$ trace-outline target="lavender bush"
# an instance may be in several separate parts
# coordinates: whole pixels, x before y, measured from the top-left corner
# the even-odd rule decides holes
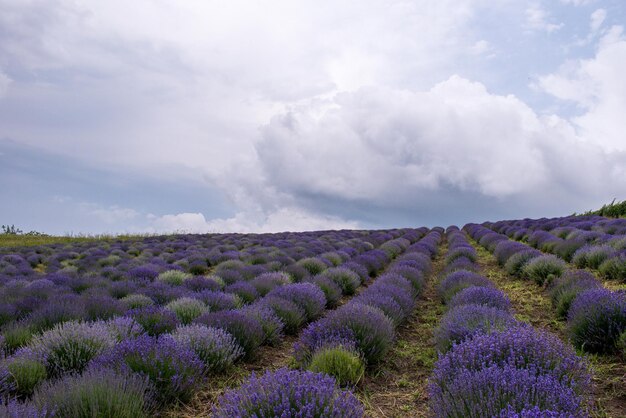
[[[139,418],[153,416],[155,404],[153,398],[153,386],[149,380],[142,376],[121,374],[109,369],[91,369],[80,375],[70,375],[59,380],[47,382],[37,389],[33,397],[33,403],[41,408],[52,405],[54,409],[54,417],[73,417],[77,418],[100,417]]]
[[[472,286],[477,286],[492,287],[494,286],[492,282],[486,278],[472,271],[459,270],[447,275],[440,283],[437,290],[440,297],[445,304],[457,293],[465,288]]]
[[[556,379],[549,375],[536,375],[532,370],[516,368],[506,365],[504,367],[492,366],[475,371],[463,369],[457,371],[453,379],[443,388],[436,385],[429,385],[430,403],[435,417],[477,418],[499,416],[502,411],[520,412],[536,406],[543,410],[548,410],[577,417],[587,417],[583,401],[570,387],[562,384]]]
[[[284,336],[284,328],[285,326],[281,319],[277,316],[271,308],[263,304],[256,303],[252,305],[247,306],[242,309],[242,313],[256,320],[263,330],[264,336],[262,344],[273,346],[279,345]]]
[[[600,274],[604,277],[611,280],[618,280],[626,283],[626,254],[622,250],[622,254],[606,260],[598,267]]]
[[[282,297],[283,298],[291,301],[298,305],[305,313],[307,322],[313,320],[320,316],[325,309],[326,301],[324,294],[320,288],[311,283],[296,283],[278,287],[269,292],[268,296]]]
[[[156,336],[173,331],[180,323],[175,313],[167,309],[155,306],[147,306],[142,308],[132,309],[127,312],[126,316],[130,317],[140,324],[148,335]]]
[[[333,308],[337,306],[342,296],[342,289],[331,279],[322,275],[318,275],[307,280],[319,287],[323,292],[326,299],[326,308]]]
[[[196,318],[204,313],[208,312],[207,306],[201,301],[197,299],[189,297],[182,297],[171,302],[166,305],[165,308],[173,312],[181,323],[186,325],[192,322]]]
[[[517,323],[510,313],[492,307],[480,305],[461,305],[451,309],[441,320],[439,326],[435,329],[434,334],[435,343],[439,352],[446,352],[456,343],[458,343],[477,334],[501,331],[514,325]]]
[[[357,348],[361,351],[368,364],[372,365],[378,363],[386,354],[391,347],[393,343],[395,335],[392,321],[379,309],[377,308],[357,303],[351,303],[341,307],[326,318],[322,322],[331,329],[338,330],[345,328],[349,330],[353,333]]]
[[[221,311],[201,315],[200,317],[196,318],[195,323],[222,329],[231,334],[244,351],[244,359],[249,360],[255,357],[257,350],[263,342],[265,335],[262,327],[256,319],[239,311]]]
[[[324,345],[313,353],[311,360],[306,370],[318,373],[324,373],[336,379],[340,386],[354,386],[360,381],[364,374],[365,370],[365,363],[361,357],[360,353],[353,346],[337,345]]]
[[[151,381],[155,388],[159,402],[163,404],[178,401],[188,401],[203,379],[206,371],[204,364],[192,349],[179,343],[169,335],[154,337],[145,335],[122,342],[93,360],[92,367],[113,369],[121,373],[136,373],[146,377]]]
[[[616,351],[616,344],[620,336],[626,329],[626,292],[614,292],[604,289],[591,289],[581,292],[572,303],[568,315],[568,332],[573,344],[577,347],[589,352],[601,353]]]
[[[306,371],[280,369],[274,372],[270,371],[261,376],[252,375],[239,389],[229,391],[220,397],[213,411],[215,418],[250,417],[291,417],[360,418],[364,415],[363,407],[351,392],[339,390],[333,378],[320,373],[314,373]]]
[[[453,380],[459,370],[477,371],[483,368],[494,366],[501,367],[508,366],[520,369],[528,369],[539,375],[550,375],[562,384],[572,388],[577,394],[583,395],[591,390],[591,378],[586,361],[575,353],[571,346],[565,344],[555,335],[542,331],[538,331],[526,324],[509,328],[503,331],[489,334],[476,335],[471,339],[456,345],[438,360],[430,380],[430,384],[445,388],[448,383]]]
[[[85,323],[72,321],[60,324],[33,339],[30,345],[33,351],[45,359],[46,367],[49,375],[56,376],[69,372],[82,372],[92,359],[107,349],[115,345],[116,340],[104,323]]]
[[[584,270],[570,270],[565,272],[562,276],[555,280],[550,290],[550,294],[553,305],[556,307],[558,316],[562,318],[566,318],[572,301],[581,292],[585,290],[598,288],[602,287],[601,283],[596,279],[594,275]]]
[[[511,307],[511,303],[508,297],[500,290],[492,287],[474,286],[470,286],[458,292],[447,304],[452,308],[458,306],[471,304],[478,305],[482,305],[497,308],[504,311],[509,311]]]
[[[193,350],[199,358],[203,361],[208,372],[220,372],[227,369],[243,356],[243,350],[236,341],[231,334],[221,329],[209,327],[197,324],[192,324],[179,327],[174,332],[172,336],[177,342]]]
[[[286,299],[274,296],[267,296],[260,301],[260,303],[270,308],[280,319],[284,325],[284,330],[287,335],[295,335],[305,322],[305,315],[304,310],[294,303]]]

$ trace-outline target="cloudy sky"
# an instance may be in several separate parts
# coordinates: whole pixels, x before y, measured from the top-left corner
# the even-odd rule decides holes
[[[179,230],[199,232],[266,231],[463,224],[472,221],[564,215],[594,208],[612,199],[626,199],[626,4],[621,0],[332,0],[243,0],[153,1],[0,0],[0,223],[53,233],[160,232]]]

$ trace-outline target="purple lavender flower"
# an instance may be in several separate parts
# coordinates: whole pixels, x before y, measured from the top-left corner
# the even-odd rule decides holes
[[[346,268],[351,270],[357,274],[362,282],[365,282],[370,279],[369,274],[367,268],[360,264],[352,261],[348,261],[340,265],[340,267]]]
[[[358,274],[351,270],[347,268],[341,267],[334,267],[328,269],[321,273],[321,276],[327,277],[334,281],[341,289],[344,295],[353,295],[358,287],[360,286],[361,280]]]
[[[620,254],[612,258],[606,260],[600,265],[598,269],[602,277],[606,278],[610,280],[618,280],[626,283],[626,250],[622,250]]]
[[[134,281],[143,282],[150,282],[155,280],[159,274],[161,269],[157,266],[151,265],[144,265],[130,269],[127,274],[130,280]]]
[[[101,295],[103,296],[88,296],[83,298],[84,303],[85,315],[84,314],[85,319],[93,321],[103,319],[108,319],[117,316],[122,315],[126,308],[123,303],[109,296]]]
[[[451,308],[458,306],[472,304],[494,307],[504,311],[509,311],[511,307],[510,299],[501,291],[495,288],[479,286],[470,286],[458,292],[448,303]]]
[[[388,270],[389,273],[399,275],[409,281],[417,294],[421,293],[422,290],[425,284],[425,280],[424,273],[420,270],[416,268],[405,265],[398,265],[394,263]]]
[[[183,286],[190,290],[194,292],[198,292],[206,290],[210,290],[215,291],[223,289],[223,284],[213,278],[209,277],[201,276],[195,276],[188,279],[183,282]]]
[[[342,296],[342,291],[338,284],[331,279],[325,276],[319,275],[304,280],[311,283],[312,283],[319,287],[323,291],[326,301],[326,308],[333,308],[337,306]]]
[[[164,282],[156,281],[151,283],[142,289],[141,293],[151,298],[157,305],[164,305],[175,299],[186,295],[187,291],[183,286],[173,286]]]
[[[141,308],[131,309],[125,315],[132,318],[142,326],[148,335],[154,336],[173,331],[180,323],[175,313],[165,308],[154,306],[147,306]]]
[[[274,296],[266,296],[258,302],[272,309],[274,313],[278,316],[284,325],[284,330],[287,335],[295,335],[300,328],[305,322],[305,314],[304,310],[290,300]]]
[[[515,241],[503,240],[498,243],[495,248],[493,253],[499,265],[504,266],[510,257],[519,252],[528,249],[526,245]]]
[[[258,320],[239,311],[232,310],[228,311],[221,311],[204,314],[197,318],[194,322],[200,324],[222,329],[230,333],[245,352],[244,359],[249,360],[254,358],[258,349],[263,342],[265,335],[263,329]]]
[[[509,257],[504,267],[508,274],[520,276],[525,265],[533,259],[542,255],[541,251],[531,248],[527,248],[516,253]]]
[[[442,319],[439,325],[434,332],[435,343],[439,352],[447,352],[455,343],[459,343],[477,334],[501,331],[517,324],[517,321],[507,312],[496,308],[479,305],[463,305],[452,308]]]
[[[305,311],[306,320],[310,321],[315,319],[321,315],[325,308],[326,300],[324,293],[319,287],[311,283],[295,283],[278,287],[269,292],[267,296],[273,296],[280,297],[292,301]]]
[[[117,342],[119,342],[131,338],[135,338],[145,333],[144,327],[132,318],[123,316],[125,317],[116,317],[104,322],[110,332]]]
[[[498,244],[500,242],[509,239],[505,236],[494,232],[490,232],[482,236],[483,237],[478,240],[479,244],[485,248],[490,252],[493,252]]]
[[[112,334],[104,323],[84,323],[71,321],[59,324],[52,329],[34,337],[30,345],[33,351],[45,359],[48,372],[51,376],[57,376],[69,372],[80,372],[84,370],[90,360],[108,348],[114,346],[116,342]]]
[[[264,334],[263,344],[271,346],[277,346],[282,340],[284,336],[284,323],[274,312],[271,308],[263,304],[255,303],[256,304],[248,305],[241,309],[241,312],[256,320],[260,325]]]
[[[85,314],[83,299],[79,296],[70,294],[61,295],[48,302],[29,316],[28,321],[35,331],[43,331],[51,328],[55,325],[66,321],[83,319]]]
[[[55,409],[46,406],[40,407],[30,401],[21,402],[16,399],[8,399],[5,404],[2,399],[0,402],[0,417],[5,418],[49,418],[55,416]]]
[[[443,387],[431,384],[429,390],[431,407],[436,417],[462,417],[473,418],[499,416],[502,411],[522,411],[536,406],[542,409],[578,417],[588,417],[582,399],[569,387],[560,383],[557,379],[549,375],[538,375],[528,369],[519,369],[506,365],[502,367],[495,366],[485,367],[476,371],[464,369],[456,371],[453,379]]]
[[[558,316],[562,318],[566,318],[571,305],[571,303],[581,291],[602,287],[601,283],[597,280],[593,274],[585,270],[568,270],[560,277],[555,280],[550,289],[550,295],[554,306],[556,307]]]
[[[560,412],[549,410],[542,409],[537,406],[530,408],[526,408],[521,411],[517,412],[510,404],[506,409],[500,412],[500,415],[496,416],[499,418],[576,418],[570,413],[564,412]]]
[[[441,282],[438,287],[438,292],[442,300],[446,303],[457,293],[467,287],[474,286],[494,287],[493,283],[486,278],[474,272],[465,270],[459,270],[447,275]]]
[[[458,258],[463,257],[470,260],[470,261],[475,262],[477,258],[477,254],[475,249],[467,243],[465,241],[465,244],[461,246],[458,246],[449,250],[444,260],[445,264],[450,264]]]
[[[155,386],[159,400],[163,404],[179,400],[184,402],[189,400],[203,380],[206,370],[203,362],[192,349],[179,343],[169,335],[154,337],[145,335],[129,340],[125,340],[93,360],[92,367],[97,368],[108,368],[123,373],[137,373],[147,377]]]
[[[237,295],[220,291],[205,290],[200,292],[191,294],[191,296],[205,303],[211,312],[236,309],[242,306],[242,300]]]
[[[608,259],[615,257],[616,253],[615,249],[607,245],[594,245],[590,246],[584,246],[575,252],[572,257],[572,261],[578,268],[582,268],[589,267],[587,268],[597,269],[601,263]]]
[[[368,364],[374,364],[380,361],[392,346],[395,336],[393,324],[391,320],[378,308],[357,303],[350,303],[334,311],[322,321],[331,329],[338,330],[342,328],[347,328],[354,334],[354,338],[357,344],[357,348],[362,352]]]
[[[208,372],[220,372],[230,367],[244,354],[243,350],[236,341],[231,334],[221,329],[206,326],[198,324],[180,326],[172,335],[175,340],[181,344],[193,350],[199,358],[203,361]]]
[[[577,347],[589,352],[597,352],[601,353],[614,351],[620,334],[626,331],[626,292],[614,292],[601,288],[582,291],[572,302],[568,315],[568,331],[573,344]]]
[[[213,413],[216,418],[269,416],[282,417],[295,416],[299,417],[360,418],[364,415],[363,408],[355,396],[349,391],[343,391],[338,388],[334,379],[324,374],[304,371],[280,369],[274,372],[269,371],[259,377],[254,374],[238,389],[226,392],[217,402],[218,406],[214,408]]]
[[[407,314],[396,300],[392,297],[381,292],[365,292],[354,299],[355,303],[371,306],[379,309],[392,321],[395,327],[399,326],[407,318]]]
[[[537,284],[542,285],[546,283],[550,284],[554,278],[559,277],[565,271],[566,265],[564,261],[553,255],[541,255],[530,260],[525,264],[522,270],[523,276],[535,281]]]
[[[121,417],[146,417],[151,415],[155,406],[153,398],[154,387],[149,380],[142,376],[121,374],[107,369],[90,369],[79,375],[70,375],[58,380],[47,382],[37,389],[32,402],[41,407],[48,405],[54,405],[55,416],[66,417],[91,417],[98,416]]]
[[[291,278],[287,273],[281,272],[268,272],[260,275],[254,278],[250,283],[256,290],[260,296],[264,296],[277,286],[281,286],[287,284],[291,282]]]
[[[322,319],[310,324],[304,329],[296,343],[294,343],[294,350],[293,354],[297,364],[301,367],[306,367],[309,363],[314,352],[320,348],[326,346],[343,346],[356,348],[356,339],[353,331],[346,327],[330,327],[326,320]]]
[[[231,284],[224,289],[225,292],[234,294],[238,296],[244,303],[251,303],[259,298],[259,294],[256,289],[251,283],[242,281]]]
[[[454,379],[458,371],[462,370],[477,371],[483,368],[494,366],[501,367],[508,366],[520,369],[527,369],[538,375],[550,375],[562,384],[572,388],[577,394],[583,395],[591,390],[591,379],[586,361],[575,353],[571,346],[565,344],[555,335],[542,331],[538,331],[526,324],[512,327],[500,332],[477,335],[472,338],[456,345],[438,359],[429,383],[444,388]]]

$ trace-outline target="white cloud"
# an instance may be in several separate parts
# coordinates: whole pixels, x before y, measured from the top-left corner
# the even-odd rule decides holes
[[[528,59],[504,49],[492,22],[510,25],[505,44],[532,50],[535,46],[520,28],[555,33],[561,26],[538,1],[530,6],[516,1],[436,0],[409,2],[401,0],[276,1],[135,1],[77,2],[70,0],[17,2],[0,0],[0,68],[10,69],[13,79],[10,98],[0,112],[0,136],[75,157],[93,166],[122,167],[174,181],[201,180],[227,194],[238,213],[229,218],[208,220],[196,206],[184,210],[189,212],[152,217],[113,205],[94,209],[93,216],[106,223],[121,220],[150,223],[155,230],[254,231],[352,226],[350,222],[320,214],[346,211],[323,208],[318,199],[331,199],[335,207],[347,200],[414,210],[420,192],[455,189],[500,199],[532,196],[537,189],[566,185],[577,192],[593,190],[587,178],[565,179],[566,168],[553,155],[568,155],[571,160],[602,172],[603,163],[618,167],[592,143],[581,145],[582,121],[576,132],[568,122],[539,115],[514,95],[492,95],[483,84],[469,81],[496,49],[500,59]],[[550,84],[553,95],[578,101],[585,112],[597,103],[597,82],[584,83],[584,70],[580,78],[556,74]],[[605,32],[600,8],[591,17],[590,27]],[[491,69],[482,73],[485,80],[507,79],[510,75]],[[616,43],[621,35],[613,28],[602,39],[607,46]],[[604,59],[608,67],[620,65],[618,55]],[[520,61],[522,69],[537,67]],[[610,191],[612,179],[601,186]]]
[[[130,208],[125,208],[117,206],[101,207],[93,205],[85,205],[84,209],[88,210],[90,214],[103,221],[109,224],[114,224],[135,219],[139,216],[139,212]]]
[[[491,51],[491,46],[489,42],[483,39],[482,39],[473,44],[469,49],[469,51],[473,54],[477,55],[481,55]]]
[[[626,141],[624,137],[624,115],[626,115],[626,80],[623,75],[626,74],[626,40],[621,35],[621,27],[613,27],[600,41],[598,50],[594,58],[572,62],[561,68],[559,72],[540,77],[540,85],[545,91],[562,100],[574,101],[585,113],[571,119],[576,127],[581,137],[590,143],[598,145],[608,152],[617,151],[626,151]]]
[[[596,1],[597,0],[559,0],[561,1],[561,3],[570,5],[579,6],[590,4]]]
[[[301,208],[291,208],[285,207],[255,221],[254,215],[249,213],[239,213],[228,219],[215,219],[207,220],[202,213],[185,213],[164,215],[159,217],[151,215],[148,218],[151,224],[146,231],[151,232],[224,233],[229,232],[246,233],[255,232],[259,233],[270,232],[293,231],[303,231],[329,229],[356,229],[360,226],[357,222],[345,221],[337,217],[311,214]]]
[[[367,202],[379,206],[414,208],[420,206],[419,197],[425,192],[452,188],[501,199],[512,198],[534,199],[556,185],[570,198],[617,189],[626,193],[626,187],[620,177],[608,176],[600,178],[594,173],[601,173],[604,164],[615,168],[624,163],[624,158],[608,162],[600,148],[582,143],[570,125],[556,116],[541,117],[516,97],[490,94],[483,85],[455,76],[425,92],[384,89],[362,89],[356,92],[338,95],[334,103],[323,112],[316,108],[301,108],[274,118],[264,130],[264,140],[256,146],[264,169],[264,177],[272,188],[291,195],[297,200],[307,196],[321,196],[331,199]],[[586,166],[589,171],[572,171],[572,167]]]
[[[531,29],[536,30],[544,31],[548,33],[551,33],[556,31],[563,27],[564,23],[555,23],[550,21],[550,16],[548,12],[538,3],[530,4],[525,11],[527,27]]]
[[[605,9],[600,9],[595,10],[591,15],[590,18],[590,29],[591,33],[597,33],[606,19],[607,13]]]
[[[8,90],[8,88],[12,81],[7,75],[3,73],[1,69],[0,70],[0,98],[1,98],[5,95]]]

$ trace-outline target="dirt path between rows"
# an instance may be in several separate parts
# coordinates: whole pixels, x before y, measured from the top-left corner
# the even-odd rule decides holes
[[[397,329],[397,341],[387,357],[376,370],[370,371],[355,391],[366,407],[367,416],[376,418],[427,417],[432,415],[428,405],[427,380],[431,373],[437,357],[433,341],[433,331],[437,325],[444,311],[444,307],[436,296],[435,285],[436,279],[443,269],[443,260],[447,251],[445,240],[440,246],[438,255],[433,262],[433,271],[428,278],[424,291],[418,300],[415,311],[406,323]]]

